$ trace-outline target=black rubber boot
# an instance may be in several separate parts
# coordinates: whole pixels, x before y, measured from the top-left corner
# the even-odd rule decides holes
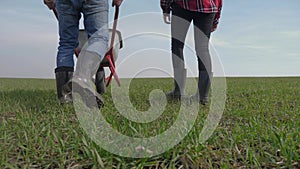
[[[95,83],[97,91],[99,94],[103,94],[106,93],[106,87],[105,76],[105,72],[103,67],[99,67],[99,69],[97,71],[95,79]]]
[[[174,87],[173,91],[171,91],[167,93],[166,94],[168,100],[181,100],[181,98],[185,96],[185,90],[186,80],[186,76],[187,74],[186,69],[180,69],[174,68]]]
[[[72,89],[70,85],[68,85],[68,82],[72,79],[73,75],[74,69],[73,67],[59,67],[55,69],[56,85],[57,91],[57,95],[60,103],[63,104],[68,103],[72,103],[72,93],[71,95]]]
[[[99,67],[101,60],[100,56],[99,56],[95,53],[94,53],[87,51],[81,51],[77,61],[76,72],[75,70],[74,76],[72,81],[73,87],[73,92],[78,93],[79,93],[82,98],[83,102],[89,107],[91,108],[95,106],[97,103],[97,107],[99,108],[103,107],[103,100],[100,94],[95,90],[95,86],[92,79],[93,75],[95,75]],[[92,101],[96,100],[96,104]]]
[[[209,93],[211,85],[212,73],[208,73],[205,71],[201,71],[199,72],[198,85],[198,89],[196,94],[191,97],[191,98],[193,101],[197,100],[200,104],[205,105],[209,103]]]

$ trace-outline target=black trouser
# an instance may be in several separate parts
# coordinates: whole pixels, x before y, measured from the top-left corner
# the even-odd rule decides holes
[[[209,51],[209,41],[214,19],[215,17],[215,13],[206,13],[194,12],[186,10],[182,8],[178,5],[175,2],[172,6],[171,35],[172,33],[172,60],[174,69],[184,69],[184,59],[183,52],[184,44],[187,32],[191,22],[193,21],[194,27],[194,34],[195,48],[198,60],[198,68],[199,72],[201,71],[205,71],[208,73],[212,73],[212,68],[211,59]]]

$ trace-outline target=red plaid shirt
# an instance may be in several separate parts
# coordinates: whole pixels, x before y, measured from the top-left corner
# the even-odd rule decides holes
[[[184,9],[191,11],[207,13],[217,13],[215,19],[214,25],[218,24],[218,21],[220,17],[222,6],[222,0],[162,0],[160,1],[161,7],[164,13],[168,13],[169,14],[171,10],[171,3],[175,2],[176,3]]]

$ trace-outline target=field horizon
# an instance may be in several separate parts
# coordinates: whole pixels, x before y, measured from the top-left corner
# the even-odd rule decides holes
[[[300,78],[300,75],[229,75],[225,76],[215,76],[213,77],[226,78]],[[48,78],[31,77],[0,77],[0,81],[2,79],[25,79],[48,80],[55,80],[55,77],[51,78],[46,77]],[[171,79],[171,77],[138,77],[135,79]],[[127,77],[119,77],[119,79],[131,79],[133,78]],[[188,76],[187,78],[198,78],[196,77]]]

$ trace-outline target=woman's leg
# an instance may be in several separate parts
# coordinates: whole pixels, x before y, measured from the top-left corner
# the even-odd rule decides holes
[[[199,73],[198,80],[198,90],[196,96],[198,100],[199,98],[200,103],[204,104],[208,103],[209,90],[210,90],[212,74],[212,68],[211,57],[209,51],[209,41],[215,15],[214,13],[194,13],[193,17],[194,27],[194,35],[196,52],[198,60],[198,69]]]
[[[183,52],[186,35],[192,19],[189,11],[183,9],[177,5],[176,4],[172,6],[171,31],[172,38],[171,42],[172,54],[172,59],[174,75],[174,90],[170,92],[167,93],[167,97],[170,99],[180,99],[182,95],[184,95],[185,82],[186,76],[186,72],[184,63],[184,59]]]

